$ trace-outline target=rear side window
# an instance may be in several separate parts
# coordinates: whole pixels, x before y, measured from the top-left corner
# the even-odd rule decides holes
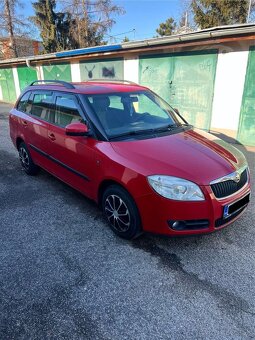
[[[76,122],[82,122],[84,121],[80,115],[79,111],[79,107],[77,102],[75,96],[71,95],[66,95],[62,94],[56,96],[56,101],[55,120],[55,124],[62,127],[66,127],[68,124]]]
[[[32,104],[31,100],[29,100],[31,94],[30,90],[23,95],[19,101],[17,106],[17,110],[26,113],[30,113],[31,111]]]
[[[33,99],[31,114],[40,118],[47,121],[52,122],[54,121],[53,99],[53,93],[51,92],[47,92],[45,93],[35,93]]]

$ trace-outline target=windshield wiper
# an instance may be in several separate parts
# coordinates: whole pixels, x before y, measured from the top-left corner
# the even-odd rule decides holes
[[[194,126],[188,123],[179,123],[179,126],[183,126],[192,127]]]
[[[175,124],[170,124],[154,130],[161,131],[161,130],[164,131],[171,130],[176,128],[183,127],[194,127],[190,124],[186,123],[173,123]]]
[[[173,124],[169,124],[158,128],[148,129],[138,130],[130,131],[115,135],[109,137],[110,140],[119,138],[124,137],[135,136],[145,134],[154,134],[159,132],[163,132],[170,131],[183,126],[192,126],[192,125],[185,123],[183,124],[179,123],[175,123]]]
[[[131,136],[142,135],[140,134],[154,133],[155,131],[155,129],[145,129],[143,130],[138,130],[130,131],[115,135],[109,137],[110,140],[122,137]]]
[[[161,132],[170,131],[177,128],[181,126],[181,124],[177,123],[173,123],[175,124],[170,124],[157,128],[154,129],[154,132]]]

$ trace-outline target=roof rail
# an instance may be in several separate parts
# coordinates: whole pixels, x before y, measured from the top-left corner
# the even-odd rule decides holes
[[[118,79],[104,79],[100,78],[102,79],[93,79],[85,80],[85,82],[108,82],[112,83],[117,82],[125,83],[135,85],[139,85],[136,83],[128,80]]]
[[[60,84],[67,88],[68,89],[75,89],[75,86],[72,84],[68,82],[59,80],[36,80],[38,81],[34,81],[28,86],[32,86],[37,83],[53,83]]]

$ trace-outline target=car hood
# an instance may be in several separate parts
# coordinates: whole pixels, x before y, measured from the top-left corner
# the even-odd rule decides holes
[[[186,179],[202,185],[208,185],[211,181],[226,175],[245,165],[246,161],[242,153],[233,146],[214,136],[198,129],[193,129],[165,136],[147,139],[111,142],[112,147],[121,159],[117,160],[125,166],[130,168],[146,176],[155,174],[168,175],[174,176]]]

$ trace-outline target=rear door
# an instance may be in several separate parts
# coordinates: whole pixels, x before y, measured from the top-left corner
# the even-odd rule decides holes
[[[64,93],[59,92],[55,94],[55,110],[54,121],[50,126],[48,131],[50,156],[54,169],[54,174],[67,183],[92,198],[93,188],[95,184],[94,178],[96,177],[96,166],[94,146],[97,142],[94,138],[82,136],[67,136],[65,133],[65,127],[69,124],[76,122],[84,122],[86,118],[76,96],[72,94]]]

